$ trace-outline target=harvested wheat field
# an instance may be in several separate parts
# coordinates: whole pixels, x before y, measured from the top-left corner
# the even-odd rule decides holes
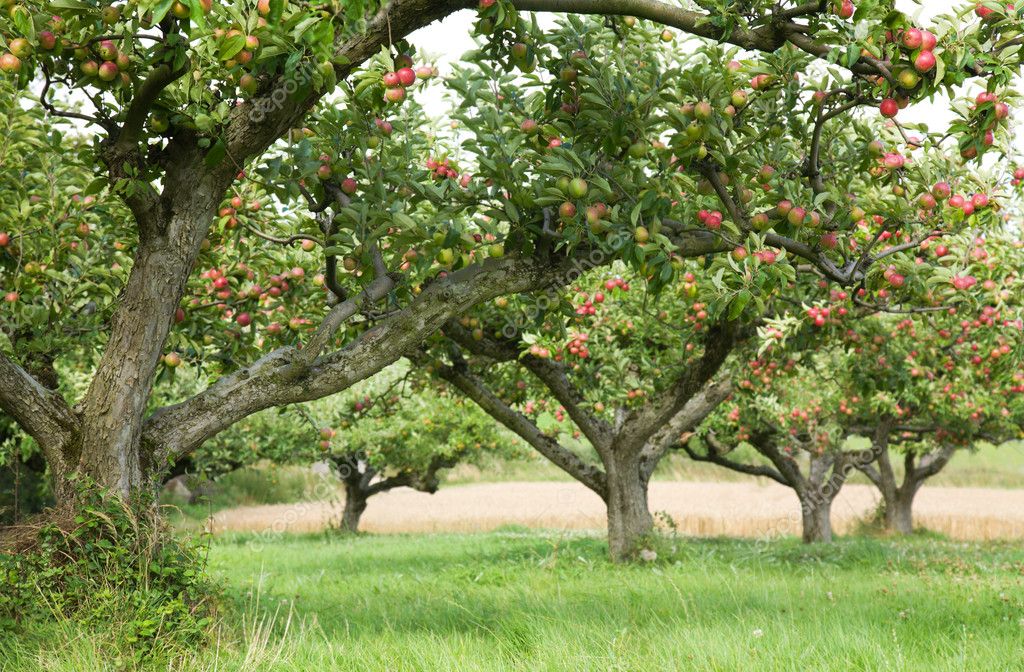
[[[507,524],[550,529],[599,529],[605,526],[603,502],[593,493],[576,483],[546,482],[506,482],[448,487],[433,495],[403,489],[373,497],[363,518],[362,530],[379,533],[489,531]],[[800,533],[799,505],[791,490],[774,484],[734,483],[654,482],[650,494],[651,510],[668,515],[681,533],[705,536],[719,535],[761,537]],[[1024,489],[950,488],[924,488],[916,498],[915,524],[954,538],[977,540],[1024,538]],[[299,532],[321,530],[339,518],[339,505],[323,502],[304,502],[292,504],[244,507],[217,512],[213,518],[213,531]],[[869,485],[847,485],[833,506],[833,525],[839,534],[847,532],[876,507],[877,495]]]

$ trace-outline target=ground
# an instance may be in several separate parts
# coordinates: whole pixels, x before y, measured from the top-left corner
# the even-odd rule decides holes
[[[603,540],[586,534],[509,530],[485,534],[340,537],[331,535],[224,536],[210,546],[211,567],[226,585],[222,639],[174,668],[185,670],[573,670],[917,671],[966,670],[992,672],[1024,669],[1024,545],[948,542],[926,535],[903,541],[856,538],[810,549],[790,539],[771,542],[678,538],[661,542],[657,561],[620,568],[607,564]],[[62,631],[34,640],[0,644],[0,658],[13,670],[119,670],[100,636]]]

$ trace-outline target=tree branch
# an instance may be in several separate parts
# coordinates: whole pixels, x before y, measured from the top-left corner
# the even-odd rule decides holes
[[[500,399],[475,375],[467,367],[464,360],[458,359],[450,366],[443,366],[438,374],[461,391],[489,415],[526,441],[545,457],[561,469],[606,500],[607,494],[606,476],[600,468],[584,461],[575,453],[561,445],[556,439],[544,433],[527,417],[511,408]]]
[[[683,449],[692,460],[713,463],[737,472],[750,475],[767,477],[783,485],[792,487],[788,480],[777,470],[765,465],[754,465],[742,463],[730,459],[724,456],[728,451],[725,446],[718,441],[713,434],[709,434],[704,440],[708,450],[703,454],[697,453],[687,444],[683,444]]]

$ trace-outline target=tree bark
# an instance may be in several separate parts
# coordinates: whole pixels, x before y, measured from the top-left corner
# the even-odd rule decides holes
[[[167,461],[154,464],[151,453],[140,448],[143,425],[154,378],[173,320],[205,238],[231,177],[202,169],[203,155],[194,147],[186,149],[180,144],[174,151],[172,166],[164,176],[164,192],[144,206],[132,207],[139,229],[139,245],[129,277],[120,297],[102,359],[81,404],[80,458],[76,471],[125,496],[152,485],[152,479]]]
[[[621,562],[631,559],[639,549],[640,542],[653,531],[653,519],[648,507],[648,481],[643,477],[639,457],[635,451],[621,449],[612,452],[611,458],[606,464],[607,488],[606,507],[607,505],[609,555],[612,562]]]
[[[801,497],[802,527],[802,539],[804,543],[831,542],[833,537],[830,515],[831,511],[831,501],[827,498],[811,496]]]
[[[341,531],[354,534],[358,533],[361,517],[367,507],[367,495],[358,483],[345,482],[345,503],[341,523]]]
[[[913,531],[913,520],[912,515],[913,501],[916,494],[917,488],[905,490],[901,488],[898,492],[894,493],[892,497],[884,501],[884,527],[886,531],[900,535],[910,535]]]

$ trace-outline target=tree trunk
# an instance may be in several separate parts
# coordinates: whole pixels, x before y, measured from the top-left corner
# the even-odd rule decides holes
[[[913,519],[912,512],[914,498],[917,490],[916,483],[906,483],[884,499],[884,509],[883,524],[886,532],[898,535],[907,535],[913,533]]]
[[[367,496],[359,484],[345,482],[345,505],[341,522],[341,531],[354,534],[358,533],[361,516],[365,511],[367,507]]]
[[[95,375],[81,405],[80,456],[76,471],[125,496],[154,484],[152,480],[166,464],[154,464],[150,452],[141,450],[141,433],[153,382],[172,322],[205,237],[227,185],[223,179],[193,168],[201,162],[201,155],[193,151],[175,164],[189,166],[187,170],[170,170],[165,178],[165,193],[150,210],[134,213],[139,227],[140,241],[132,269],[112,319],[109,337]]]
[[[831,507],[831,501],[819,497],[809,496],[801,499],[802,523],[802,539],[804,543],[832,542],[832,529],[830,517]]]
[[[613,451],[612,458],[606,466],[607,474],[607,493],[608,538],[610,559],[614,562],[621,562],[630,559],[639,550],[638,546],[644,537],[653,531],[653,519],[649,511],[647,497],[648,483],[641,473],[639,456],[625,450],[626,456]]]

